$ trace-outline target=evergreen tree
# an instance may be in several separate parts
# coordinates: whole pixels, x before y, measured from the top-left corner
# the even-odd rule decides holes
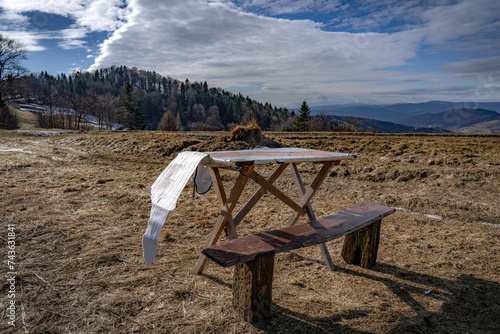
[[[45,86],[55,88],[61,98],[60,105],[53,105],[57,107],[64,107],[65,100],[75,95],[87,98],[91,94],[96,96],[107,95],[111,95],[121,102],[116,108],[111,121],[122,124],[124,128],[135,129],[144,128],[144,118],[147,122],[146,128],[155,129],[165,110],[170,110],[175,117],[180,116],[183,129],[189,130],[193,124],[198,123],[197,128],[224,128],[256,117],[263,129],[282,129],[290,115],[285,108],[275,108],[269,103],[263,104],[245,97],[241,94],[235,94],[225,91],[220,88],[209,88],[207,82],[191,82],[187,79],[183,82],[151,72],[140,70],[133,68],[111,66],[103,69],[90,72],[74,72],[68,76],[62,74],[55,77],[44,71],[38,76],[32,76],[30,80],[16,82],[12,87],[19,87],[19,91],[27,98],[37,98],[45,90]],[[103,111],[94,106],[87,111],[94,116],[103,115]],[[288,127],[293,129],[294,123],[290,121]],[[218,113],[209,111],[218,108]],[[206,119],[211,116],[209,125]],[[5,92],[0,89],[0,95]]]
[[[293,131],[306,131],[307,129],[307,123],[310,119],[311,118],[310,113],[310,109],[307,104],[305,100],[303,102],[300,109],[299,110],[299,114],[296,119],[294,124]]]
[[[145,114],[143,110],[138,107],[138,104],[134,95],[133,87],[128,80],[124,87],[123,94],[121,100],[124,116],[123,125],[127,128],[131,130],[144,130],[147,123]]]

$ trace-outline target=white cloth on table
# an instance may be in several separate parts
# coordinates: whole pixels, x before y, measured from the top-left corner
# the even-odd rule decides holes
[[[209,154],[198,152],[187,151],[181,153],[167,166],[156,180],[151,187],[151,193],[152,207],[147,229],[142,238],[143,254],[145,260],[147,264],[151,264],[156,256],[158,239],[160,234],[161,229],[167,218],[169,211],[174,210],[178,199],[185,186],[203,158]]]

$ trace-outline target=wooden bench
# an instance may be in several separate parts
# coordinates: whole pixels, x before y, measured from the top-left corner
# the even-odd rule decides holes
[[[270,309],[272,297],[272,285],[274,262],[274,254],[326,242],[346,235],[342,251],[342,256],[347,263],[359,265],[368,268],[375,264],[376,260],[379,240],[381,218],[393,213],[396,209],[367,202],[362,202],[333,215],[303,224],[241,237],[203,249],[203,253],[210,259],[224,267],[236,265],[233,284],[233,306],[243,319],[250,322],[256,322],[270,317]]]

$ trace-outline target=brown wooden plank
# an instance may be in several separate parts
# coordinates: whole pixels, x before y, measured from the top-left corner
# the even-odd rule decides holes
[[[220,178],[219,168],[215,168],[209,167],[209,169],[212,179],[214,187],[219,203],[221,212],[224,208],[225,204],[227,200],[226,194],[223,186],[221,176]],[[232,216],[230,216],[227,223],[225,228],[226,236],[230,239],[234,239],[238,238],[235,226]]]
[[[302,197],[299,203],[299,206],[304,207],[309,203],[325,179],[332,164],[330,160],[329,162],[325,162],[313,181],[310,186]],[[295,224],[300,217],[297,212],[293,212],[286,225],[287,226],[291,226]]]
[[[234,226],[238,226],[239,224],[261,198],[268,191],[262,186],[240,210],[234,217]],[[285,163],[278,166],[278,167],[268,179],[268,182],[272,184],[282,173],[289,164]]]
[[[304,185],[301,177],[297,167],[295,163],[290,165],[291,169],[292,175],[297,185],[299,192],[300,196],[304,196],[306,192],[306,189]],[[334,271],[335,267],[334,265],[327,247],[325,243],[319,243],[318,247],[321,253],[326,266],[330,271]],[[317,219],[313,209],[309,202],[306,207],[306,210],[309,220],[312,221]]]
[[[357,156],[353,154],[349,154],[323,151],[306,149],[292,148],[281,148],[277,149],[261,149],[234,151],[206,152],[210,155],[201,162],[205,165],[213,167],[228,166],[236,167],[249,166],[259,164],[283,163],[290,162],[304,162],[308,161],[313,162],[336,161],[347,159],[352,159]]]
[[[292,176],[298,188],[299,194],[301,197],[305,195],[306,191],[306,190],[296,164],[292,163],[293,164],[290,164]],[[309,202],[305,208],[307,214],[310,221],[315,220],[316,220],[316,217],[310,203]]]
[[[238,177],[231,191],[228,199],[215,225],[213,230],[205,244],[205,248],[215,244],[218,240],[230,217],[240,196],[244,189],[248,179],[242,172]],[[196,265],[194,269],[194,273],[198,274],[202,272],[207,262],[207,259],[204,254],[201,254]],[[247,172],[250,173],[253,167],[243,168],[243,172]]]
[[[349,154],[308,149],[288,148],[282,148],[278,149],[259,149],[235,151],[227,151],[207,152],[212,159],[225,159],[236,162],[252,161],[261,158],[270,158],[285,159],[285,160],[297,158],[303,158],[307,161],[313,159],[320,159],[323,161],[330,159],[339,159],[352,158],[353,156]]]
[[[280,190],[273,185],[262,176],[253,171],[249,177],[254,181],[264,188],[276,197],[282,201],[290,207],[300,215],[305,215],[306,211],[300,206],[296,203]]]
[[[251,260],[263,255],[274,254],[320,243],[329,241],[345,235],[379,220],[395,211],[394,208],[387,207],[368,202],[363,202],[333,215],[307,223],[238,238],[219,245],[209,247],[204,249],[203,253],[208,257],[217,263],[223,266],[230,266]]]

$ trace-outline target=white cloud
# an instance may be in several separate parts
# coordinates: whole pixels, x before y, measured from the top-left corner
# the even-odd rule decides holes
[[[89,3],[85,8],[80,15],[77,15],[77,24],[80,26],[87,27],[92,31],[112,31],[119,27],[122,23],[122,21],[127,13],[126,9],[121,8],[123,4],[123,0],[96,0]]]
[[[471,59],[463,61],[457,62],[447,63],[441,68],[444,70],[452,73],[459,77],[463,77],[486,78],[490,81],[500,81],[500,56],[495,57],[483,58],[475,59]]]
[[[84,39],[88,31],[84,28],[78,28],[74,27],[72,28],[64,29],[57,32],[57,38],[63,40],[57,44],[62,48],[67,50],[78,48],[85,48],[87,43]]]
[[[428,9],[421,14],[424,24],[415,30],[423,35],[425,43],[431,45],[440,50],[445,49],[462,53],[471,52],[479,52],[485,54],[498,54],[500,51],[500,1],[480,0],[473,1],[460,1],[455,4],[444,6],[436,6]]]
[[[28,17],[12,11],[3,11],[0,15],[0,26],[5,27],[6,27],[10,24],[14,24],[20,26],[25,25],[28,23],[29,19]]]
[[[84,7],[84,3],[80,0],[67,0],[63,1],[57,0],[31,1],[33,0],[1,0],[0,5],[3,9],[17,13],[21,13],[25,12],[36,11],[66,16],[76,13],[80,12]]]
[[[124,8],[124,0],[67,0],[63,1],[57,0],[34,1],[30,0],[0,0],[0,8],[2,12],[0,16],[0,30],[11,36],[17,35],[20,41],[26,45],[29,51],[41,51],[46,49],[39,45],[41,39],[60,39],[59,46],[64,49],[82,48],[87,44],[85,40],[90,32],[97,31],[113,31],[122,24],[127,12]],[[46,14],[53,14],[63,16],[75,20],[75,24],[67,29],[47,31],[43,29],[50,23],[50,17]],[[26,12],[37,12],[31,19],[27,16]]]
[[[27,17],[21,13],[32,12],[38,12],[59,15],[74,19],[79,27],[85,27],[92,31],[112,31],[122,24],[122,20],[126,14],[125,0],[89,0],[85,1],[79,0],[67,0],[63,1],[57,0],[46,0],[42,1],[24,0],[0,0],[0,7],[7,15],[11,16],[12,20],[26,21]]]
[[[404,1],[382,0],[374,1],[308,0],[300,1],[278,0],[70,0],[64,1],[0,0],[0,30],[11,37],[17,36],[31,51],[42,50],[40,39],[55,39],[62,48],[86,48],[88,52],[96,55],[91,69],[114,65],[134,66],[180,79],[201,80],[220,87],[241,89],[253,98],[282,105],[289,105],[306,99],[310,101],[351,100],[382,98],[397,101],[398,97],[421,99],[444,94],[452,99],[458,99],[468,87],[473,90],[477,83],[477,76],[489,74],[487,85],[495,85],[498,74],[493,67],[500,53],[500,1],[482,0],[412,0]],[[25,11],[37,11],[65,16],[74,20],[74,24],[61,31],[30,30]],[[288,20],[269,17],[284,14],[312,14],[324,17],[328,14],[332,20],[327,24],[306,20]],[[419,63],[443,51],[452,55],[453,62],[443,65],[444,55],[438,64],[426,63],[425,72],[418,73]],[[99,53],[92,49],[96,45],[89,43],[89,34],[96,31],[107,31],[111,34],[100,46]],[[398,66],[417,69],[410,72],[394,71]]]
[[[0,29],[0,33],[5,37],[13,39],[22,43],[27,51],[43,51],[47,49],[38,43],[40,39],[50,38],[50,36],[45,34],[34,34],[29,32],[23,31],[1,31]]]
[[[65,29],[58,31],[27,31],[17,30],[19,31],[8,30],[4,31],[0,30],[1,33],[9,38],[15,39],[24,45],[27,51],[34,52],[48,50],[45,46],[40,45],[40,41],[45,40],[61,40],[58,43],[59,47],[66,50],[78,48],[84,48],[87,42],[83,39],[86,34],[86,30],[79,28],[71,28],[69,29]]]
[[[284,89],[293,85],[304,88],[312,95],[318,88],[317,95],[331,94],[332,83],[311,83],[350,80],[376,80],[381,74],[369,71],[376,69],[404,64],[415,55],[418,40],[410,34],[400,33],[391,34],[373,33],[358,34],[322,31],[316,22],[305,20],[284,20],[243,13],[220,3],[210,3],[200,0],[176,0],[167,2],[152,0],[132,0],[128,6],[132,11],[126,24],[116,31],[102,46],[102,51],[91,69],[113,65],[124,64],[152,70],[178,78],[194,80],[206,80],[223,87],[238,86],[242,82],[264,82],[263,89],[257,94],[264,95],[276,89]]]
[[[426,9],[426,4],[421,1],[374,1],[370,2],[362,1],[351,1],[349,5],[331,20],[331,25],[338,29],[344,29],[360,31],[377,31],[389,26],[392,31],[404,30],[410,28],[412,24],[421,21],[420,15]]]
[[[303,0],[299,1],[279,0],[244,0],[242,1],[223,1],[227,3],[229,2],[243,10],[255,13],[271,15],[307,13],[320,13],[327,14],[336,11],[341,5],[341,0]]]

